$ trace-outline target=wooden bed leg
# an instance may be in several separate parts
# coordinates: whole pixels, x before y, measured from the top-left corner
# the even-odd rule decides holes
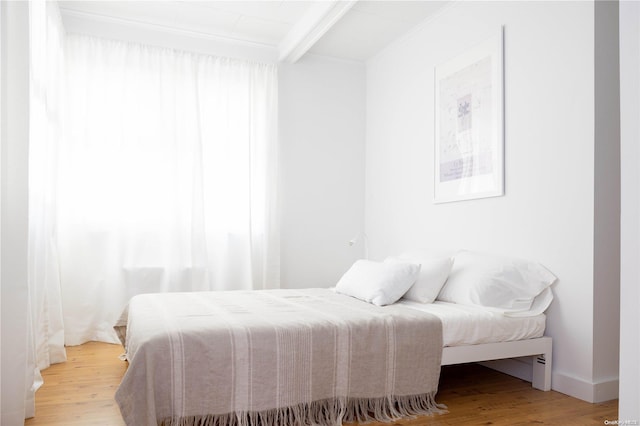
[[[549,342],[549,347],[547,352],[533,357],[532,387],[540,390],[547,391],[551,390],[551,381],[552,359],[551,342]]]

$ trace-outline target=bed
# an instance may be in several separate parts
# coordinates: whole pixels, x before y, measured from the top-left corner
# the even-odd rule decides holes
[[[362,259],[355,262],[332,289],[238,291],[139,295],[133,298],[115,328],[125,346],[129,366],[115,397],[127,425],[229,425],[236,426],[317,425],[339,425],[345,422],[386,421],[408,416],[442,413],[447,408],[435,402],[441,366],[528,356],[533,357],[532,386],[545,391],[551,387],[552,338],[544,336],[546,318],[544,312],[554,298],[550,288],[557,278],[539,263],[462,250],[452,256],[412,251],[378,262]]]
[[[116,398],[126,423],[130,425],[181,424],[340,424],[345,421],[389,420],[405,416],[438,413],[445,409],[435,402],[440,366],[520,356],[535,356],[533,387],[545,390],[550,388],[551,339],[543,336],[545,319],[543,314],[532,317],[508,318],[490,310],[441,302],[426,306],[405,301],[389,306],[379,307],[324,289],[245,292],[159,294],[138,296],[132,300],[117,329],[123,340],[130,365],[116,394]],[[274,311],[283,309],[300,314],[295,305],[307,309],[326,298],[337,309],[327,314],[313,313],[310,317],[333,318],[331,322],[363,322],[359,315],[338,319],[332,316],[339,310],[353,313],[359,311],[378,318],[364,321],[370,329],[395,317],[401,319],[390,328],[400,329],[393,336],[405,349],[387,347],[385,342],[390,336],[389,330],[359,342],[362,347],[385,347],[384,356],[366,360],[380,351],[368,352],[351,360],[352,366],[365,363],[360,375],[351,373],[360,384],[348,386],[344,382],[347,366],[304,366],[294,373],[264,374],[254,371],[254,390],[233,390],[241,378],[223,388],[218,388],[218,383],[230,383],[224,376],[231,366],[215,367],[215,359],[229,360],[214,348],[206,349],[208,340],[216,338],[216,333],[202,333],[210,327],[209,321],[219,321],[226,316],[227,326],[234,316],[249,316],[259,308],[266,322],[274,322]],[[321,347],[309,347],[307,353],[296,350],[310,335],[292,330],[286,319],[279,332],[279,350],[289,348],[279,368],[285,370],[306,362],[304,353],[313,355],[323,351]],[[375,407],[370,404],[356,409],[347,401],[375,401],[398,393],[411,396],[428,395],[413,406],[401,407],[401,399],[389,405]],[[336,377],[316,389],[309,390],[306,383],[296,382],[295,375],[321,376],[327,372]],[[276,387],[278,382],[282,385],[278,395],[256,402],[250,394]],[[376,363],[391,363],[394,356],[402,359],[397,361],[399,368],[390,368],[379,375],[368,374]],[[357,333],[358,328],[350,323],[348,332],[336,332],[332,337],[338,352],[353,343],[339,342],[341,334]],[[258,357],[265,353],[264,347],[253,352],[239,347],[245,333],[235,336],[236,352]],[[407,375],[416,380],[389,384],[389,374]],[[330,400],[332,409],[303,404],[318,399]],[[435,322],[441,328],[434,331],[418,330]],[[198,347],[196,355],[184,349],[189,345]],[[374,391],[391,387],[390,391],[378,395]],[[182,317],[182,327],[175,323],[176,317]],[[290,410],[271,410],[276,405]],[[302,413],[291,408],[305,406]],[[226,325],[220,332],[232,333]],[[210,301],[216,299],[221,303],[213,306]],[[201,368],[213,361],[214,367]],[[402,364],[412,366],[400,371]],[[224,396],[238,397],[234,402]],[[272,324],[264,330],[273,330]]]

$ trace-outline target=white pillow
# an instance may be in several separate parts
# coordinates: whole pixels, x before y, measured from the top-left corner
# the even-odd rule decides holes
[[[411,253],[402,253],[400,256],[387,258],[385,262],[393,261],[398,262],[406,262],[420,264],[420,270],[418,278],[403,297],[405,299],[411,300],[422,303],[433,303],[447,279],[453,264],[453,258],[449,257],[441,258],[430,258],[415,252]]]
[[[556,277],[540,264],[523,260],[466,251],[462,251],[455,255],[454,264],[448,279],[438,296],[438,300],[455,303],[477,305],[498,308],[506,312],[522,312],[531,310],[534,299],[555,282]],[[543,299],[550,304],[549,293]],[[537,311],[542,307],[536,305]]]
[[[391,304],[397,301],[411,286],[416,280],[420,270],[420,265],[393,262],[385,263],[366,260],[357,260],[342,277],[337,284],[335,290],[336,292],[354,297],[379,306]]]
[[[545,312],[550,305],[553,300],[553,295],[551,287],[547,287],[544,291],[534,298],[531,308],[527,311],[516,311],[504,312],[504,316],[517,317],[527,317],[536,316]]]

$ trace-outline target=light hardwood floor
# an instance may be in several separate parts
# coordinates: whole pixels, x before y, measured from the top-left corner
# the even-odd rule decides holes
[[[528,425],[533,424],[556,425],[604,425],[605,420],[617,420],[617,400],[599,404],[590,404],[553,391],[544,392],[533,389],[529,383],[474,364],[443,367],[437,401],[448,406],[449,414],[398,421],[392,425],[414,426],[433,425]],[[112,397],[126,368],[126,363],[117,358],[123,351],[122,346],[91,342],[80,346],[67,348],[68,361],[51,367],[43,372],[45,384],[36,394],[36,417],[25,422],[25,426],[89,426],[93,425],[110,426],[123,426],[124,422]],[[373,426],[389,426],[385,423],[372,423]]]

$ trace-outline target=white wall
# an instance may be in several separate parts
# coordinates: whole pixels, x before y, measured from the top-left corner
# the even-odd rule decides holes
[[[640,323],[640,289],[638,285],[640,279],[640,147],[640,2],[620,2],[620,23],[621,145],[621,181],[622,205],[621,214],[621,269],[620,352],[620,360],[619,419],[634,420],[640,419]]]
[[[593,383],[598,383],[597,391],[606,395],[617,393],[619,366],[619,335],[620,319],[618,314],[620,307],[620,96],[619,73],[619,13],[617,1],[595,1],[595,133],[594,228],[594,282],[593,311],[594,325]],[[595,400],[603,400],[599,395],[595,395]]]
[[[279,64],[279,126],[281,149],[281,207],[282,211],[281,234],[281,280],[284,288],[332,287],[354,261],[363,255],[363,239],[351,248],[347,242],[363,230],[364,207],[365,70],[364,64],[307,55],[295,64]]]
[[[2,102],[1,167],[1,277],[1,337],[2,341],[1,368],[2,381],[0,393],[2,397],[0,423],[7,426],[22,425],[25,417],[33,414],[33,393],[27,385],[28,376],[33,377],[33,365],[29,373],[27,369],[27,317],[28,295],[27,278],[28,154],[28,96],[29,92],[28,31],[28,2],[1,2],[0,38],[2,42],[1,50]],[[25,403],[27,396],[31,401]]]
[[[560,277],[554,288],[556,299],[548,312],[547,334],[554,337],[553,388],[590,401],[598,397],[611,398],[617,395],[603,395],[601,390],[615,388],[618,382],[594,383],[594,137],[594,2],[456,2],[367,63],[366,230],[370,239],[372,258],[380,258],[409,248],[426,247],[466,248],[509,255],[539,261]],[[505,196],[501,197],[433,205],[434,99],[434,67],[498,32],[504,24],[505,45]],[[603,370],[612,371],[616,366],[602,366]]]

